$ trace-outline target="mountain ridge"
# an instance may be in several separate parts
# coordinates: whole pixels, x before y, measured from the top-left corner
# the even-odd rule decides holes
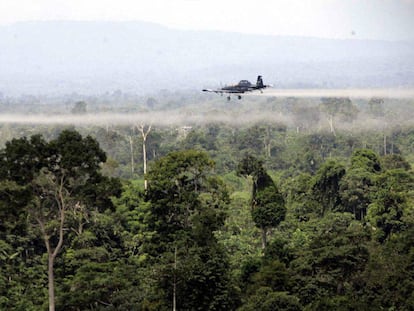
[[[258,35],[212,31],[179,30],[152,23],[142,22],[45,21],[41,22],[22,22],[0,27],[0,92],[7,94],[61,94],[73,92],[93,94],[120,89],[124,91],[138,93],[155,92],[161,89],[195,89],[225,83],[236,82],[240,79],[255,79],[256,75],[262,74],[267,82],[281,88],[296,87],[412,87],[414,83],[414,42],[343,39],[330,39],[306,37]]]

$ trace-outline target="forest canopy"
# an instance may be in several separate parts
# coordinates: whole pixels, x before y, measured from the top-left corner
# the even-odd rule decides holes
[[[328,98],[315,105],[305,106],[299,101],[291,98],[277,108],[297,115],[287,123],[265,121],[242,124],[213,123],[195,124],[180,127],[143,123],[130,126],[100,125],[67,126],[38,126],[35,131],[26,125],[1,125],[4,143],[0,151],[0,310],[182,310],[414,310],[414,229],[412,153],[413,129],[409,126],[398,126],[375,130],[349,130],[342,124],[353,124],[361,112],[379,120],[389,112],[383,101],[357,103],[347,100],[337,108]],[[277,105],[268,99],[259,103],[274,113]],[[326,125],[323,129],[314,130],[310,118]],[[88,102],[88,110],[98,108]],[[151,99],[151,106],[158,105],[157,100]]]

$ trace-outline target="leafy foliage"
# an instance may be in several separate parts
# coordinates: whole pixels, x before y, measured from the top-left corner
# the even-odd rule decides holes
[[[56,191],[62,185],[64,202],[67,206],[63,230],[64,241],[55,261],[56,309],[67,310],[171,310],[174,306],[182,310],[412,310],[414,306],[414,246],[413,176],[411,172],[413,131],[402,127],[389,132],[362,132],[358,135],[346,131],[338,121],[349,124],[371,112],[378,121],[388,112],[382,101],[357,106],[346,99],[338,104],[330,100],[306,103],[310,107],[301,111],[301,102],[292,99],[283,104],[278,98],[256,103],[271,108],[276,114],[283,110],[304,113],[288,125],[264,123],[241,125],[208,124],[194,127],[184,133],[174,128],[154,128],[148,136],[147,147],[149,164],[148,189],[144,191],[142,171],[138,169],[131,175],[130,158],[139,159],[142,151],[136,146],[137,137],[132,137],[132,149],[127,137],[135,135],[130,128],[110,126],[103,128],[79,128],[91,137],[72,130],[53,128],[43,129],[43,135],[10,139],[0,151],[0,310],[43,310],[47,308],[47,247],[34,217],[42,215],[47,224],[45,228],[52,246],[58,242],[59,221]],[[315,131],[312,122],[326,122],[326,116],[334,132]],[[110,176],[137,178],[125,180]],[[25,128],[22,133],[34,134]],[[266,247],[261,249],[264,236]],[[88,110],[95,106],[88,102]]]
[[[262,162],[256,159],[255,157],[247,155],[240,163],[238,167],[238,174],[246,176],[251,175],[253,179],[253,183],[251,205],[251,214],[256,226],[262,230],[262,247],[265,248],[267,244],[267,232],[269,228],[276,227],[280,222],[284,220],[286,213],[284,198],[282,197],[272,179],[264,170]]]

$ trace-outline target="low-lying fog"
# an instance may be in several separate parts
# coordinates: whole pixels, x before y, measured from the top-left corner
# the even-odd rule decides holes
[[[211,123],[223,124],[233,126],[239,126],[262,123],[272,124],[283,124],[293,129],[320,130],[329,130],[329,126],[334,124],[335,129],[354,130],[382,130],[396,126],[414,126],[414,106],[411,110],[411,98],[407,95],[413,94],[414,90],[407,90],[394,95],[401,100],[387,102],[379,116],[369,112],[368,99],[360,99],[366,96],[370,97],[381,93],[370,90],[360,90],[355,101],[359,100],[360,106],[352,113],[352,117],[346,117],[346,113],[335,113],[331,114],[314,102],[307,104],[306,99],[289,105],[289,98],[268,102],[250,97],[244,98],[240,101],[235,98],[228,102],[225,96],[216,98],[219,104],[203,106],[203,104],[164,110],[123,113],[117,112],[91,112],[82,114],[62,113],[47,114],[43,113],[34,114],[12,113],[0,113],[0,124],[45,125],[69,125],[86,126],[90,125],[105,126],[133,126],[143,124],[164,127],[173,126],[177,127],[205,125]],[[301,90],[295,93],[291,90],[285,90],[283,94],[301,97],[312,93],[316,98],[316,90]],[[262,96],[274,96],[283,91],[273,90],[260,95]],[[333,90],[329,95],[339,96],[340,90]],[[384,93],[389,90],[380,90]],[[347,91],[342,95],[347,95]]]

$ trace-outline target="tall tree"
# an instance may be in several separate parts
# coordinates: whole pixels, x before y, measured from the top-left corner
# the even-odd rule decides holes
[[[48,259],[48,273],[49,311],[55,310],[55,287],[54,268],[55,260],[63,245],[64,239],[64,227],[67,222],[67,214],[69,210],[74,208],[75,204],[71,199],[71,193],[65,186],[65,180],[67,177],[63,174],[57,177],[51,173],[46,169],[42,169],[32,183],[32,185],[35,195],[29,207],[29,214],[35,221],[45,245]]]
[[[381,172],[381,164],[379,156],[373,151],[369,149],[359,149],[354,151],[351,158],[351,163],[350,168],[353,169],[360,168],[372,173],[377,173]]]
[[[110,204],[108,195],[119,193],[120,187],[119,182],[102,176],[99,171],[101,163],[106,160],[106,156],[94,139],[88,136],[84,138],[76,131],[66,130],[61,132],[57,139],[47,142],[38,135],[32,136],[30,140],[24,138],[11,141],[1,153],[1,158],[3,174],[3,178],[29,188],[31,200],[27,203],[27,209],[34,226],[38,231],[44,243],[48,257],[49,310],[55,310],[54,269],[54,264],[58,254],[63,247],[65,235],[64,230],[68,222],[68,211],[75,208],[80,204],[84,204],[90,207],[99,207],[103,209]]]
[[[295,273],[297,281],[300,286],[301,299],[303,303],[311,305],[320,303],[325,295],[329,300],[336,295],[341,296],[345,295],[350,288],[359,286],[357,275],[364,270],[369,259],[369,255],[366,243],[369,237],[364,227],[359,223],[354,222],[352,214],[346,213],[327,213],[323,219],[312,221],[306,225],[312,225],[310,244],[297,251],[296,257],[291,263],[290,267]],[[318,310],[318,308],[313,307],[309,310]]]
[[[148,187],[146,196],[150,206],[150,214],[148,218],[148,229],[154,232],[151,238],[147,243],[145,249],[150,255],[149,259],[155,273],[154,278],[158,280],[158,292],[162,294],[163,305],[178,309],[202,309],[227,310],[230,305],[229,288],[228,261],[214,234],[224,223],[225,215],[225,207],[229,199],[223,182],[211,174],[213,163],[204,152],[190,150],[188,151],[174,152],[154,162],[148,173]]]
[[[375,234],[377,239],[381,242],[383,242],[389,238],[395,233],[401,231],[404,226],[403,218],[404,212],[408,211],[409,195],[413,188],[414,182],[412,175],[408,172],[402,169],[395,169],[386,171],[379,176],[376,180],[375,190],[373,194],[372,202],[369,206],[368,211],[368,218],[373,226],[377,229]]]
[[[342,210],[348,212],[353,213],[357,220],[361,220],[366,216],[368,207],[371,202],[372,194],[374,190],[374,186],[377,175],[381,170],[381,165],[379,157],[372,150],[366,149],[358,149],[351,155],[351,164],[345,175],[340,182],[340,194],[342,206]]]
[[[312,192],[315,199],[320,203],[321,207],[320,215],[324,215],[326,211],[335,211],[339,207],[341,203],[340,192],[339,193],[340,186],[340,182],[342,178],[345,174],[345,167],[341,164],[335,161],[331,160],[323,164],[314,177],[312,188]]]
[[[286,209],[284,200],[278,189],[272,179],[265,170],[261,161],[252,156],[245,156],[239,164],[238,169],[238,173],[243,176],[252,176],[253,182],[251,205],[251,213],[256,226],[261,229],[262,235],[262,248],[264,249],[267,244],[267,237],[269,229],[277,226],[280,222],[284,220],[286,213]]]
[[[344,122],[349,122],[356,118],[358,111],[357,107],[355,106],[349,98],[322,98],[320,106],[321,110],[327,115],[327,120],[329,124],[331,133],[336,136],[335,122],[335,118],[340,117]]]
[[[152,126],[153,125],[144,126],[146,125],[142,124],[137,127],[140,133],[141,133],[142,141],[143,164],[144,182],[144,188],[146,191],[148,186],[147,179],[146,175],[147,173],[147,152],[146,145],[147,137],[151,130]]]
[[[366,215],[368,206],[371,202],[371,194],[373,190],[375,176],[371,173],[361,168],[356,168],[352,169],[349,169],[341,180],[340,183],[340,195],[342,207],[339,210],[352,213],[357,220],[362,220]]]

